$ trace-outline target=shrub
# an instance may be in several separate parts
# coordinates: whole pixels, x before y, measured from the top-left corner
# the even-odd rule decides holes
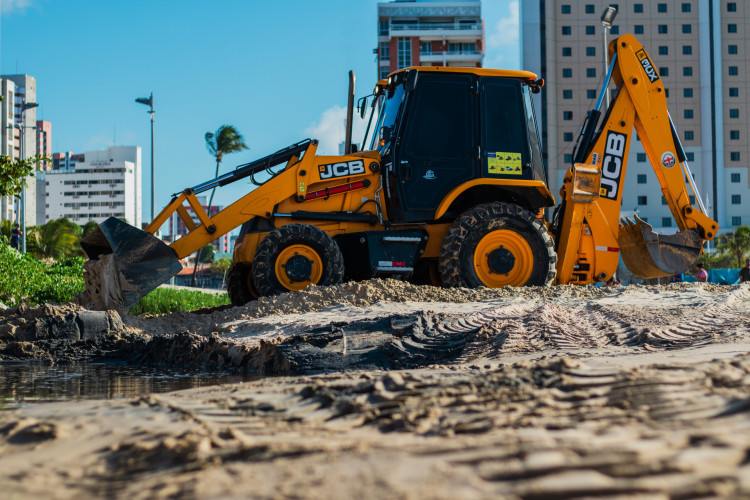
[[[208,307],[212,307],[229,304],[229,299],[226,293],[219,294],[171,288],[158,288],[142,298],[130,309],[130,314],[135,315],[147,313],[150,314],[163,314],[180,311],[188,311]]]

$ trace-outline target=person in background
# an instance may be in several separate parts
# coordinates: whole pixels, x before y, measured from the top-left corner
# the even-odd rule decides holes
[[[744,267],[740,269],[739,278],[740,283],[750,282],[750,259],[746,259]]]
[[[695,279],[699,282],[707,282],[707,276],[708,278],[707,272],[703,267],[703,263],[697,263],[696,266],[698,270],[694,275]]]
[[[20,239],[22,232],[19,227],[19,223],[15,223],[15,224],[11,232],[10,244],[13,249],[19,250],[20,243]]]

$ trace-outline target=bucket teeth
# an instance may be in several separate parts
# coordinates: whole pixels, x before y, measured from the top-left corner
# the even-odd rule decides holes
[[[690,270],[697,260],[701,252],[703,241],[695,230],[685,230],[672,235],[661,235],[654,232],[652,227],[636,215],[634,222],[627,218],[620,224],[618,239],[623,260],[627,268],[634,274],[643,278],[654,278],[678,274]]]

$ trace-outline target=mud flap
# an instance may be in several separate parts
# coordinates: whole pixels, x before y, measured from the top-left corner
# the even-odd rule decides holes
[[[84,267],[86,271],[86,289],[78,299],[84,306],[95,309],[110,309],[125,310],[130,308],[141,298],[179,272],[182,268],[175,252],[167,245],[153,235],[138,229],[111,216],[100,224],[98,228],[81,240],[81,245],[90,259]]]
[[[628,219],[621,220],[618,239],[622,257],[627,268],[634,274],[642,278],[655,278],[682,273],[690,270],[696,262],[701,252],[703,241],[694,229],[682,231],[672,235],[661,235],[654,232],[652,226],[635,215],[635,222]]]

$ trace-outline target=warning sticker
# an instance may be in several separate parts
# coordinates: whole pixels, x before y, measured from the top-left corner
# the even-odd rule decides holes
[[[522,166],[521,153],[505,152],[488,152],[488,173],[491,174],[516,175],[522,175]]]

